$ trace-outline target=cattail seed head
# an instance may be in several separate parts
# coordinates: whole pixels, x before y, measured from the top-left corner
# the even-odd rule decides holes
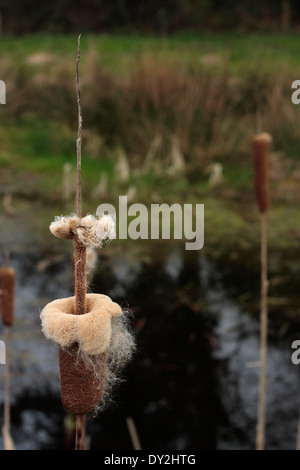
[[[107,361],[105,352],[93,358],[87,356],[86,360],[90,362],[85,362],[83,355],[79,354],[78,349],[78,345],[75,344],[66,350],[59,347],[60,386],[62,405],[69,411],[77,415],[82,415],[92,412],[98,405],[101,401],[104,393],[107,374]]]
[[[75,297],[60,299],[51,302],[41,311],[42,328],[45,336],[59,344],[60,387],[62,403],[67,410],[79,415],[88,413],[94,410],[102,400],[109,380],[112,376],[109,368],[114,367],[113,363],[116,358],[115,347],[116,343],[123,356],[118,358],[118,365],[122,364],[133,348],[134,344],[129,333],[122,328],[124,314],[120,306],[107,296],[99,294],[86,294],[86,314],[77,314]],[[115,327],[117,318],[120,318],[119,330]],[[121,338],[122,348],[116,338]],[[115,337],[111,338],[113,331]]]
[[[272,141],[271,135],[267,133],[262,133],[256,135],[253,139],[253,153],[254,175],[254,186],[256,198],[257,203],[260,211],[263,212],[267,210],[269,206],[270,202],[269,188],[268,169],[268,155],[269,147]]]
[[[14,322],[14,301],[15,279],[15,272],[13,268],[9,267],[0,267],[0,307],[3,324],[6,326],[12,326]]]

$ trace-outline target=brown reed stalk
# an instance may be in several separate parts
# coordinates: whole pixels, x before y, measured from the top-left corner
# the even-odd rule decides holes
[[[266,133],[256,134],[253,140],[254,179],[254,185],[257,204],[260,212],[261,236],[261,300],[260,323],[260,368],[259,389],[258,412],[256,438],[256,450],[264,450],[265,446],[266,407],[266,389],[267,355],[268,312],[268,307],[267,303],[268,291],[267,266],[268,266],[267,251],[267,223],[266,212],[270,204],[268,170],[268,153],[270,144],[272,139],[270,135]]]
[[[82,383],[89,385],[91,377],[91,373],[85,371],[85,367],[83,363],[79,358],[77,362],[78,350],[78,344],[73,344],[67,352],[60,347],[59,352],[60,377],[61,389],[61,396],[63,404],[67,409],[71,409],[76,416],[75,447],[76,450],[84,450],[84,415],[85,417],[84,401],[76,400],[76,395],[86,392],[82,387]],[[74,279],[75,301],[75,314],[81,315],[86,313],[86,247],[81,244],[75,236],[74,241]],[[82,118],[79,73],[78,68],[80,57],[80,39],[81,35],[79,35],[76,63],[76,80],[78,115],[78,136],[76,141],[77,161],[76,203],[78,218],[82,217],[81,178],[81,152],[82,130]]]
[[[59,347],[60,382],[61,388],[61,396],[62,402],[66,409],[73,412],[76,416],[75,447],[76,450],[84,450],[85,432],[84,426],[85,418],[85,414],[92,411],[98,404],[102,397],[104,390],[107,370],[106,357],[106,353],[91,359],[98,371],[101,370],[101,377],[96,375],[95,370],[86,366],[83,359],[79,353],[79,346],[75,342],[67,351]],[[74,269],[75,315],[83,315],[87,312],[86,295],[86,246],[82,244],[76,236],[74,236]],[[76,79],[78,114],[78,137],[76,141],[77,157],[77,174],[76,193],[77,215],[80,220],[82,216],[81,173],[81,152],[82,130],[82,117],[80,87],[78,67],[80,56],[80,39],[81,35],[78,36],[78,50],[76,62]]]
[[[77,159],[77,184],[76,188],[77,204],[77,215],[80,219],[82,216],[82,201],[81,178],[81,155],[82,133],[82,118],[81,95],[80,84],[79,71],[80,49],[80,43],[81,33],[78,38],[78,46],[76,62],[76,85],[77,95],[78,117],[78,136],[76,141]]]
[[[76,415],[76,422],[75,441],[75,450],[85,450],[84,444],[85,436],[85,415]]]
[[[7,450],[14,450],[14,447],[12,439],[10,435],[10,328],[14,322],[14,307],[15,285],[15,273],[14,269],[8,266],[8,255],[6,258],[6,266],[0,268],[0,306],[2,319],[4,326],[4,328],[6,355],[4,375],[4,380],[5,384],[4,389],[4,419],[3,432],[4,448]]]
[[[5,338],[6,352],[6,356],[4,376],[5,385],[4,392],[4,427],[3,434],[10,437],[10,349],[9,345],[10,337],[10,327],[5,326]],[[5,443],[5,448],[7,447]],[[8,439],[4,439],[4,441]]]
[[[74,252],[75,274],[75,313],[79,315],[86,313],[86,246],[82,245],[75,236],[74,241]],[[79,220],[82,216],[82,195],[81,172],[81,155],[82,133],[82,116],[81,97],[79,73],[80,47],[80,43],[81,33],[78,38],[78,52],[76,62],[76,84],[77,94],[78,116],[78,136],[76,141],[77,159],[77,175],[76,192],[77,214]]]
[[[296,446],[296,450],[300,450],[300,409],[299,411],[298,420],[297,433]]]
[[[264,450],[265,444],[265,432],[266,410],[266,389],[267,355],[267,345],[268,323],[268,310],[267,301],[268,291],[267,268],[267,224],[266,213],[262,211],[261,216],[261,302],[260,325],[260,370],[259,393],[258,416],[257,428],[256,449],[259,450]]]
[[[140,441],[136,428],[135,424],[133,419],[130,416],[126,418],[126,422],[127,426],[129,432],[133,447],[134,450],[142,450],[141,444]]]
[[[75,312],[78,316],[86,313],[86,247],[80,244],[75,236],[74,243],[75,278]],[[82,216],[82,196],[81,173],[81,155],[82,133],[82,118],[81,97],[79,73],[80,47],[80,43],[81,33],[78,38],[78,50],[76,62],[76,86],[77,94],[78,116],[78,137],[76,142],[77,158],[77,182],[76,187],[77,215],[80,219]],[[76,414],[75,450],[84,450],[85,426],[85,415],[80,415]]]

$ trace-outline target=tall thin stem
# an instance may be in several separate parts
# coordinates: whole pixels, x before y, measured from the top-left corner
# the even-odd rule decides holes
[[[259,392],[258,415],[256,443],[256,450],[264,450],[265,444],[265,433],[266,411],[266,377],[267,355],[267,342],[268,320],[268,308],[267,303],[268,291],[267,268],[267,224],[266,213],[264,210],[261,214],[261,302],[260,325],[260,369]]]
[[[74,241],[74,256],[75,262],[74,273],[75,295],[75,312],[78,316],[86,313],[86,247],[79,243],[75,236]],[[82,201],[81,178],[81,154],[82,132],[82,117],[81,98],[79,72],[80,48],[80,41],[81,35],[78,36],[78,47],[76,63],[76,86],[77,94],[78,116],[78,136],[76,141],[77,159],[77,178],[76,191],[77,211],[77,215],[80,219],[82,216]],[[85,415],[76,415],[76,435],[75,450],[84,450],[84,444],[85,432],[84,425]]]
[[[10,432],[10,347],[9,343],[10,331],[10,327],[6,326],[5,327],[5,337],[6,353],[6,357],[4,375],[5,386],[4,395],[4,426],[8,435]]]
[[[84,446],[85,426],[85,415],[76,415],[76,423],[75,442],[75,450],[84,450]]]
[[[300,450],[300,409],[299,411],[298,424],[297,431],[297,435],[296,450]]]
[[[82,118],[81,97],[80,84],[79,71],[80,49],[80,43],[81,33],[78,38],[78,47],[76,63],[76,85],[77,95],[78,117],[78,136],[76,141],[77,159],[77,185],[76,189],[77,199],[77,214],[80,219],[82,215],[82,204],[81,181],[81,154],[82,132]]]
[[[136,429],[135,424],[132,418],[133,417],[127,417],[126,420],[126,422],[134,450],[142,450],[138,434]]]

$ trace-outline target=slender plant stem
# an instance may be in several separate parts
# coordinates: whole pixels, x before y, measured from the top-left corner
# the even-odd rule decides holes
[[[135,424],[132,418],[133,417],[127,417],[126,422],[134,450],[142,450],[138,434],[136,429]]]
[[[80,43],[81,33],[78,38],[78,47],[76,63],[76,85],[77,95],[78,117],[78,136],[76,141],[77,159],[77,185],[76,189],[77,199],[77,214],[80,219],[82,216],[82,203],[81,180],[81,154],[82,132],[82,116],[81,97],[80,84],[79,71],[80,49]]]
[[[299,409],[298,425],[297,431],[297,435],[296,450],[300,450],[300,411]]]
[[[85,299],[86,295],[86,247],[79,243],[75,236],[74,244],[75,266],[75,288],[76,310],[76,314],[84,314],[86,311]],[[78,36],[78,49],[76,63],[76,84],[77,94],[78,116],[78,136],[76,141],[77,159],[77,182],[76,186],[77,204],[77,215],[80,219],[82,216],[82,200],[81,177],[81,155],[82,133],[82,112],[81,101],[80,84],[79,71],[80,49],[80,41],[81,35]]]
[[[76,423],[75,442],[75,450],[84,450],[84,446],[85,426],[85,415],[76,415]]]
[[[266,377],[267,355],[267,341],[268,319],[268,310],[267,303],[268,291],[267,268],[267,226],[266,211],[261,212],[261,303],[260,326],[260,369],[259,392],[258,415],[256,443],[256,450],[264,450],[265,444],[265,432],[266,410]]]
[[[9,432],[10,434],[10,350],[9,343],[10,331],[10,327],[6,326],[5,327],[5,333],[4,331],[5,336],[6,356],[4,376],[5,383],[4,400],[4,426],[8,434]]]
[[[75,295],[75,313],[81,315],[86,313],[86,247],[79,243],[78,239],[75,236],[74,241],[74,254],[75,264],[74,273]],[[77,161],[77,176],[76,191],[77,215],[80,219],[82,216],[82,202],[81,179],[81,154],[82,132],[82,118],[81,97],[79,71],[80,49],[80,41],[81,35],[78,36],[78,46],[76,64],[76,85],[77,95],[78,117],[78,136],[76,141]],[[84,427],[85,415],[76,415],[76,429],[75,450],[84,450],[85,429]]]

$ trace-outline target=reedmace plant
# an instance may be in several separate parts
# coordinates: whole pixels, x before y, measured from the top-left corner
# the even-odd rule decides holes
[[[261,232],[261,301],[260,324],[260,368],[259,391],[258,414],[257,424],[256,445],[256,450],[264,450],[265,446],[265,432],[266,410],[266,384],[267,362],[267,346],[268,324],[268,313],[267,302],[268,290],[267,267],[267,221],[266,214],[270,203],[268,171],[268,153],[270,144],[272,140],[270,135],[266,133],[258,133],[253,140],[254,185],[256,200],[260,214]]]
[[[56,342],[59,346],[60,387],[62,403],[67,410],[75,414],[76,422],[75,450],[85,450],[85,416],[93,411],[102,409],[112,386],[116,381],[116,375],[130,359],[135,345],[132,335],[129,330],[126,314],[119,305],[114,302],[106,295],[91,293],[87,293],[87,274],[86,270],[87,254],[87,248],[92,249],[100,248],[107,239],[114,238],[114,220],[109,216],[102,216],[98,217],[90,215],[82,216],[81,171],[82,112],[79,73],[78,69],[80,56],[80,37],[79,35],[76,65],[76,80],[78,115],[78,136],[76,142],[77,160],[76,213],[69,216],[58,217],[50,224],[50,230],[53,235],[59,238],[73,241],[74,249],[74,297],[55,300],[46,305],[41,314],[43,332],[46,337]]]
[[[5,355],[4,362],[5,366],[4,379],[5,383],[4,392],[4,422],[2,430],[4,445],[4,450],[14,450],[14,444],[10,432],[10,330],[14,323],[15,288],[15,277],[16,279],[15,271],[9,264],[8,256],[6,256],[6,265],[0,268],[0,310],[5,333],[4,351]]]

